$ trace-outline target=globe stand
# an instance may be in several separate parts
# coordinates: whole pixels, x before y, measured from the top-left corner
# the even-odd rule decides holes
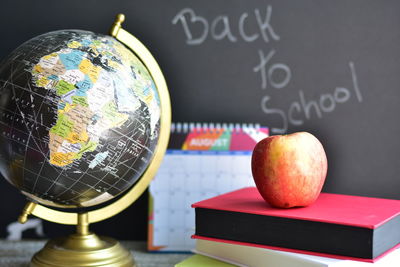
[[[107,266],[112,267],[132,267],[136,266],[131,253],[121,246],[119,242],[111,238],[105,237],[100,237],[93,233],[89,232],[88,225],[88,213],[78,214],[77,232],[68,236],[55,239],[47,242],[43,249],[36,253],[32,258],[31,267],[84,267],[88,266],[93,267]]]
[[[31,267],[127,267],[132,267],[136,266],[135,262],[131,253],[121,246],[119,242],[111,238],[99,236],[89,232],[89,224],[101,221],[111,217],[121,212],[133,203],[144,192],[157,171],[167,148],[169,138],[171,121],[171,105],[167,86],[163,75],[155,59],[145,46],[131,34],[122,28],[122,23],[126,17],[122,14],[118,14],[109,34],[132,50],[147,68],[153,79],[159,94],[161,114],[160,117],[160,130],[157,143],[151,163],[140,178],[131,189],[120,198],[104,207],[80,214],[52,209],[34,202],[28,202],[19,218],[20,223],[26,222],[29,215],[33,215],[48,221],[61,224],[72,225],[76,225],[77,229],[75,234],[51,240],[47,242],[43,249],[36,253],[32,258]]]

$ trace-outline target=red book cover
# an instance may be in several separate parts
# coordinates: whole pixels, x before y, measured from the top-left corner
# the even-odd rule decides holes
[[[272,207],[263,200],[255,187],[242,189],[199,202],[192,205],[196,211],[196,235],[203,237],[227,240],[277,248],[293,251],[301,250],[320,255],[332,255],[341,258],[359,259],[365,261],[372,261],[400,244],[400,200],[385,199],[335,194],[322,193],[314,204],[307,207],[303,207],[287,209],[280,209]]]

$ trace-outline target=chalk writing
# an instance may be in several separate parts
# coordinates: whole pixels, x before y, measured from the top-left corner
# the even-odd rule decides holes
[[[261,108],[264,113],[268,115],[278,116],[281,121],[281,128],[271,127],[271,131],[278,134],[286,133],[290,125],[298,126],[303,125],[306,120],[310,120],[314,117],[321,119],[324,113],[329,113],[334,111],[338,104],[342,104],[348,102],[351,98],[353,90],[357,102],[362,102],[362,95],[357,81],[357,77],[354,64],[353,62],[349,62],[352,85],[352,92],[350,89],[343,87],[337,87],[330,93],[324,93],[319,96],[319,99],[309,99],[303,90],[299,90],[298,93],[299,101],[293,101],[289,106],[289,107],[286,113],[284,109],[270,107],[268,102],[272,99],[269,95],[265,95],[261,100]]]
[[[267,65],[275,53],[275,50],[272,49],[265,57],[263,50],[259,50],[260,63],[252,69],[255,72],[260,72],[261,76],[261,89],[267,89],[268,79],[271,86],[278,89],[286,87],[290,81],[291,77],[291,71],[289,67],[285,64],[281,63],[276,63],[269,66],[267,71]],[[284,73],[284,78],[280,81],[276,81],[273,79],[275,71],[280,71]]]
[[[232,42],[236,42],[237,38],[233,35],[230,28],[229,19],[227,16],[217,16],[219,17],[215,18],[211,25],[211,33],[215,40],[221,40],[225,38],[227,38]],[[223,29],[219,32],[217,28],[219,26],[223,27],[221,28]]]
[[[289,65],[284,62],[277,62],[274,57],[277,53],[277,48],[272,47],[280,42],[281,37],[272,25],[272,20],[273,10],[271,5],[267,5],[264,12],[257,8],[252,13],[248,12],[244,12],[240,14],[237,21],[230,16],[222,14],[212,18],[197,14],[192,8],[184,8],[176,14],[172,21],[173,25],[181,24],[185,36],[187,45],[201,45],[209,38],[210,40],[219,41],[225,40],[231,43],[237,43],[242,40],[247,43],[251,43],[259,40],[264,44],[268,44],[268,50],[266,53],[264,49],[258,49],[258,63],[254,65],[252,72],[259,76],[261,90],[278,89],[277,93],[288,87],[292,78],[292,71]],[[334,112],[338,105],[343,104],[351,100],[353,95],[359,104],[364,100],[358,82],[355,66],[354,62],[349,62],[352,85],[352,90],[346,87],[340,86],[335,87],[328,92],[321,93],[319,96],[315,96],[311,99],[304,90],[300,89],[294,96],[298,98],[290,104],[288,108],[276,107],[272,107],[273,99],[270,93],[262,97],[260,102],[262,112],[268,115],[268,120],[279,118],[278,122],[281,127],[271,127],[271,133],[280,134],[287,133],[289,126],[302,126],[307,120],[323,118],[324,114]],[[257,27],[245,27],[252,21]]]
[[[180,21],[182,24],[183,29],[187,39],[186,42],[189,45],[197,45],[202,44],[207,37],[209,28],[208,22],[205,18],[197,16],[195,14],[193,10],[189,8],[185,8],[176,15],[172,21],[173,24],[177,24]],[[204,27],[202,28],[203,32],[195,38],[193,36],[187,21],[185,15],[189,15],[191,24],[192,23],[197,23]]]
[[[280,40],[280,37],[271,25],[272,7],[268,4],[264,15],[259,9],[255,9],[253,17],[258,26],[257,32],[249,33],[245,33],[245,24],[249,17],[249,13],[245,12],[240,15],[238,21],[233,23],[228,15],[219,15],[213,19],[209,19],[201,15],[197,15],[193,9],[189,8],[184,8],[176,14],[176,15],[172,20],[172,24],[181,24],[186,38],[186,44],[191,45],[200,45],[205,42],[205,41],[209,35],[214,41],[226,40],[233,42],[237,42],[239,38],[246,42],[253,42],[261,38],[266,43]],[[237,30],[239,37],[234,35],[232,29],[233,24]]]

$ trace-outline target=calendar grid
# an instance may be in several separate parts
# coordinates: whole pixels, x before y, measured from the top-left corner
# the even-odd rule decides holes
[[[154,246],[165,246],[164,250],[173,251],[189,251],[194,248],[195,242],[191,237],[194,233],[195,217],[191,204],[209,198],[237,189],[255,185],[252,177],[250,167],[251,153],[239,153],[231,152],[222,154],[217,152],[211,153],[181,154],[175,153],[167,153],[164,162],[150,187],[150,192],[153,197],[153,210],[154,214],[153,225],[154,233],[153,238]]]

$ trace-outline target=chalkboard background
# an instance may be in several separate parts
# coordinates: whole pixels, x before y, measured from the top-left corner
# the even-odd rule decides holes
[[[106,34],[117,13],[124,12],[127,18],[123,26],[138,38],[148,47],[160,64],[169,86],[173,108],[173,121],[260,123],[271,128],[273,134],[306,130],[315,134],[324,145],[328,156],[329,169],[324,191],[329,192],[400,199],[400,125],[398,117],[400,113],[400,49],[400,4],[395,0],[375,1],[371,0],[337,1],[306,0],[296,1],[253,1],[231,0],[202,1],[186,0],[108,1],[82,0],[58,1],[13,1],[1,1],[0,58],[4,57],[24,41],[45,32],[61,29],[83,29]],[[147,194],[144,194],[134,205],[114,218],[91,226],[98,232],[122,239],[146,239]],[[25,202],[25,198],[2,179],[0,190],[1,213],[0,224],[0,236],[7,236],[6,225],[16,220]],[[67,227],[44,222],[44,230],[46,237],[72,230]],[[35,237],[34,231],[25,231],[24,237]]]

